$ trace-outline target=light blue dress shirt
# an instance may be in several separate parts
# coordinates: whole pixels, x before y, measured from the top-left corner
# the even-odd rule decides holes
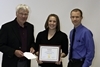
[[[82,67],[89,67],[91,64],[94,57],[95,49],[94,44],[93,35],[91,31],[81,24],[76,28],[74,43],[73,44],[73,54],[72,58],[76,59],[80,59],[85,58],[85,60]],[[72,38],[73,28],[70,33],[70,47],[72,44],[71,45],[72,42]]]

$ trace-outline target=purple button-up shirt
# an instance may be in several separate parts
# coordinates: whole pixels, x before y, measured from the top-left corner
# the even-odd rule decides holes
[[[21,44],[21,49],[23,52],[27,51],[27,26],[24,25],[24,27],[19,26],[19,30],[21,41],[22,46]]]
[[[89,67],[91,64],[94,57],[95,50],[93,36],[92,32],[81,24],[76,28],[74,43],[73,44],[73,54],[72,58],[76,59],[80,59],[85,58],[85,60],[82,67]],[[73,29],[70,33],[70,47],[72,44],[71,45],[72,42],[72,37]]]

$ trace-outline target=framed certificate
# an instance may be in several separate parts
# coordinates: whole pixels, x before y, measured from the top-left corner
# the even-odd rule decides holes
[[[39,60],[43,62],[56,62],[60,60],[60,46],[50,46],[44,45],[40,45],[39,50]]]

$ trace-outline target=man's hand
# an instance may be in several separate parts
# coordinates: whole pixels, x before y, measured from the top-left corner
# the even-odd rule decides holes
[[[15,50],[15,55],[20,58],[23,57],[23,52],[20,50]]]
[[[30,50],[31,53],[34,53],[35,51],[33,47],[31,47]]]

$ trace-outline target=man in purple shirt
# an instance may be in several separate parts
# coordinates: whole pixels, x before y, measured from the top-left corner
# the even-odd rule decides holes
[[[74,30],[73,28],[70,32],[70,49],[69,58],[68,67],[89,67],[92,63],[92,61],[94,57],[95,50],[93,36],[92,32],[84,26],[83,26],[81,22],[83,17],[83,14],[81,10],[76,8],[77,9],[73,9],[70,14],[70,17],[72,22],[74,26]],[[74,31],[74,35],[73,37],[73,33]]]

